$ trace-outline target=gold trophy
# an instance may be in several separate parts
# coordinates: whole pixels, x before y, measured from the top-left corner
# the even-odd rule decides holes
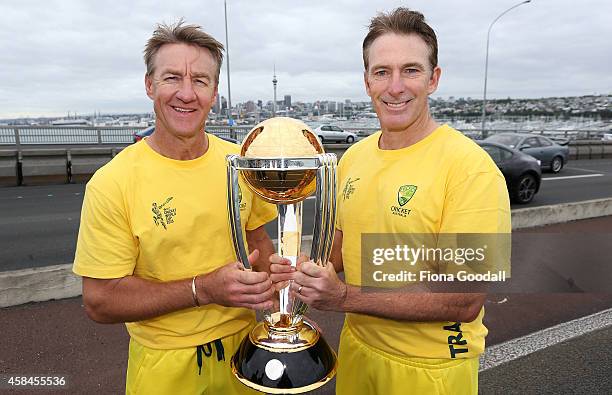
[[[302,201],[315,192],[315,212],[310,259],[322,265],[327,265],[332,245],[336,213],[336,154],[325,154],[321,143],[305,123],[291,118],[277,117],[262,122],[252,129],[243,142],[240,155],[228,155],[227,160],[228,182],[228,200],[232,237],[237,256],[246,269],[250,269],[248,253],[242,232],[239,207],[240,199],[238,180],[240,175],[249,187],[265,201],[277,204],[279,213],[278,222],[278,254],[290,260],[295,267],[300,252],[302,229]],[[258,324],[242,342],[238,350],[231,360],[232,373],[245,385],[259,391],[272,394],[299,393],[313,390],[329,382],[335,374],[337,361],[336,355],[323,338],[316,324],[304,318],[308,306],[296,298],[290,300],[288,285],[278,292],[279,306],[271,311],[263,311],[264,320]]]

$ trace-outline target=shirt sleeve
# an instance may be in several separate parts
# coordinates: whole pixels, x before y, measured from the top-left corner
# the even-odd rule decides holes
[[[276,206],[273,204],[266,202],[253,193],[252,208],[249,217],[245,226],[245,230],[254,230],[276,218],[278,214]]]
[[[438,247],[443,249],[452,248],[457,252],[474,251],[480,254],[480,258],[457,264],[447,264],[441,272],[452,273],[462,270],[470,271],[476,273],[496,272],[503,269],[510,278],[511,246],[511,217],[508,193],[504,178],[497,169],[472,172],[461,183],[449,190],[446,199],[438,243]]]
[[[105,279],[122,277],[133,274],[138,252],[138,241],[131,231],[128,218],[122,197],[117,186],[99,187],[92,180],[87,186],[83,203],[75,259],[73,266],[74,273],[82,276]]]
[[[490,171],[480,171],[470,174],[456,186],[452,187],[447,194],[441,224],[440,233],[510,233],[510,209],[508,193],[503,176],[497,172],[489,170]]]

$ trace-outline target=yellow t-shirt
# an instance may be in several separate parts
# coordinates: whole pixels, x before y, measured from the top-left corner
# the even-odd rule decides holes
[[[338,227],[343,233],[342,255],[347,284],[361,285],[361,234],[366,233],[401,233],[424,234],[459,233],[510,233],[510,211],[508,195],[504,177],[486,152],[468,138],[445,124],[414,145],[399,150],[381,150],[378,146],[380,131],[357,143],[344,154],[339,165]],[[482,353],[487,330],[482,323],[484,308],[475,321],[468,323],[438,322],[409,322],[351,313],[347,314],[347,323],[352,331],[361,341],[391,354],[430,358],[470,358]]]
[[[73,270],[77,275],[103,279],[117,278],[132,275],[155,281],[172,281],[210,272],[230,262],[236,261],[228,219],[226,155],[240,152],[238,146],[209,134],[209,148],[203,156],[193,160],[182,161],[170,159],[158,154],[143,141],[126,148],[109,163],[97,171],[87,186],[81,216],[81,221]],[[248,309],[224,307],[214,304],[197,308],[189,308],[140,322],[126,323],[130,335],[141,344],[155,349],[169,349],[195,346],[238,332],[254,321],[254,313]],[[275,207],[257,198],[241,180],[241,216],[243,228],[252,230],[270,221],[277,215]]]

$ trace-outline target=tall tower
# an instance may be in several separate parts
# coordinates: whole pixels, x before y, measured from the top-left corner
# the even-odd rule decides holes
[[[277,96],[277,82],[278,82],[277,78],[275,74],[275,65],[274,63],[274,68],[273,81],[272,79],[274,91],[273,111],[273,117],[276,116]]]

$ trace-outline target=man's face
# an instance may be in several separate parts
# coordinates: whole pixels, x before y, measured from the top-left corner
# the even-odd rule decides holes
[[[217,93],[216,75],[217,65],[209,50],[195,46],[180,43],[178,44],[164,44],[158,51],[154,59],[154,72],[149,76],[145,76],[145,83],[147,94],[153,101],[156,115],[156,133],[167,134],[177,137],[192,137],[202,132],[209,112],[216,99]]]
[[[425,118],[428,114],[428,96],[436,90],[440,74],[438,66],[432,71],[429,62],[429,49],[424,41],[417,35],[400,35],[389,33],[377,38],[371,45],[368,52],[369,58],[369,66],[364,75],[366,90],[371,99],[383,130],[394,131],[404,131],[417,121]]]

